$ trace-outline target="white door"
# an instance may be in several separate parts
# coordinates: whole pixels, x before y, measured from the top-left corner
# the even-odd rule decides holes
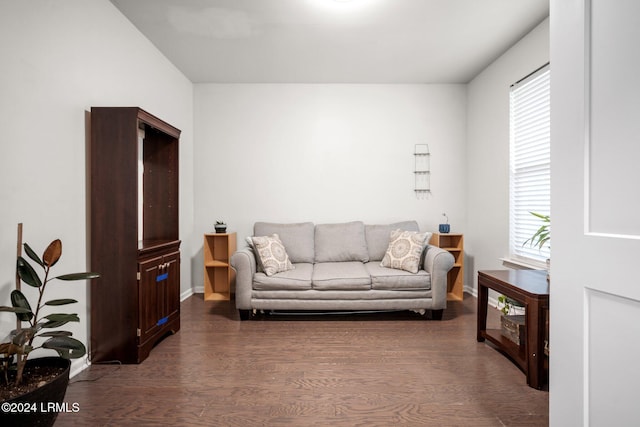
[[[552,87],[551,96],[552,234],[550,364],[550,422],[552,426],[640,426],[640,258],[640,0],[551,0],[551,55]]]

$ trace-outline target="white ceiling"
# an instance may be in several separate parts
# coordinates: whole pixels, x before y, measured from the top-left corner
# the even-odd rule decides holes
[[[114,5],[174,64],[194,83],[216,82],[221,83],[466,83],[549,15],[549,0],[352,0],[347,2],[334,0],[111,0]]]

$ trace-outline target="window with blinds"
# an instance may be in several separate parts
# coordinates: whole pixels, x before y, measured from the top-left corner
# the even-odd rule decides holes
[[[513,85],[510,91],[510,257],[518,260],[531,263],[543,262],[550,257],[550,248],[547,243],[542,249],[525,242],[532,237],[544,222],[530,213],[533,212],[544,215],[550,215],[550,68],[548,64]]]

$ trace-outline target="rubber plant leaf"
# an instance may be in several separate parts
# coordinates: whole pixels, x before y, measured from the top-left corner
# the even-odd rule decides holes
[[[66,336],[70,336],[73,334],[69,331],[48,331],[50,332],[46,332],[38,334],[38,337],[57,337]]]
[[[77,300],[73,299],[54,299],[56,300],[52,300],[45,302],[45,305],[50,306],[57,306],[75,303],[77,303]]]
[[[25,252],[30,259],[31,259],[43,267],[44,267],[44,263],[43,262],[40,258],[27,243],[24,243],[23,245]]]
[[[31,265],[23,257],[19,256],[17,260],[17,271],[20,279],[30,286],[39,288],[43,285],[40,278]]]
[[[23,308],[16,307],[0,306],[0,312],[4,312],[23,313],[27,313],[31,312],[31,310]]]
[[[36,331],[32,328],[24,328],[26,329],[21,329],[18,333],[13,336],[11,340],[12,343],[21,347],[25,346],[32,338]]]
[[[77,314],[61,313],[53,313],[55,314],[50,314],[44,317],[50,321],[79,322],[79,318]]]
[[[84,280],[97,278],[101,277],[99,273],[89,272],[85,272],[81,273],[75,273],[67,274],[55,277],[58,278],[56,279],[67,281]]]
[[[56,328],[57,328],[64,325],[69,322],[63,321],[47,321],[45,322],[39,322],[36,326],[38,330],[45,328],[51,329]]]
[[[57,263],[60,258],[62,254],[62,243],[59,239],[53,240],[45,250],[43,254],[42,260],[45,265],[49,267],[53,266]]]
[[[61,357],[74,359],[75,358],[80,358],[86,354],[86,349],[83,343],[73,338],[65,336],[51,338],[42,344],[42,348],[52,349],[56,350]]]
[[[50,329],[59,327],[69,322],[79,322],[79,317],[75,314],[58,313],[56,314],[52,314],[45,316],[46,322],[41,322],[37,324],[38,328],[46,328]]]
[[[17,290],[13,290],[10,295],[12,304],[13,307],[25,310],[25,311],[16,312],[17,318],[21,321],[30,321],[34,315],[27,299],[21,291]]]

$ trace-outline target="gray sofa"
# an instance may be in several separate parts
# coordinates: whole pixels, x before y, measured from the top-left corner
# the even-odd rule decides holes
[[[249,319],[257,310],[276,311],[307,311],[412,310],[423,313],[430,309],[433,319],[440,320],[447,303],[447,272],[453,267],[454,259],[450,253],[437,247],[425,244],[421,250],[419,270],[415,273],[397,268],[382,267],[381,263],[387,251],[393,230],[419,231],[417,221],[408,221],[383,225],[369,225],[356,221],[337,224],[314,224],[310,222],[283,224],[260,222],[254,223],[254,236],[271,236],[276,233],[286,252],[293,268],[285,271],[267,274],[260,267],[260,257],[256,257],[257,249],[249,237],[247,247],[234,253],[229,261],[236,274],[235,300],[242,320]]]

